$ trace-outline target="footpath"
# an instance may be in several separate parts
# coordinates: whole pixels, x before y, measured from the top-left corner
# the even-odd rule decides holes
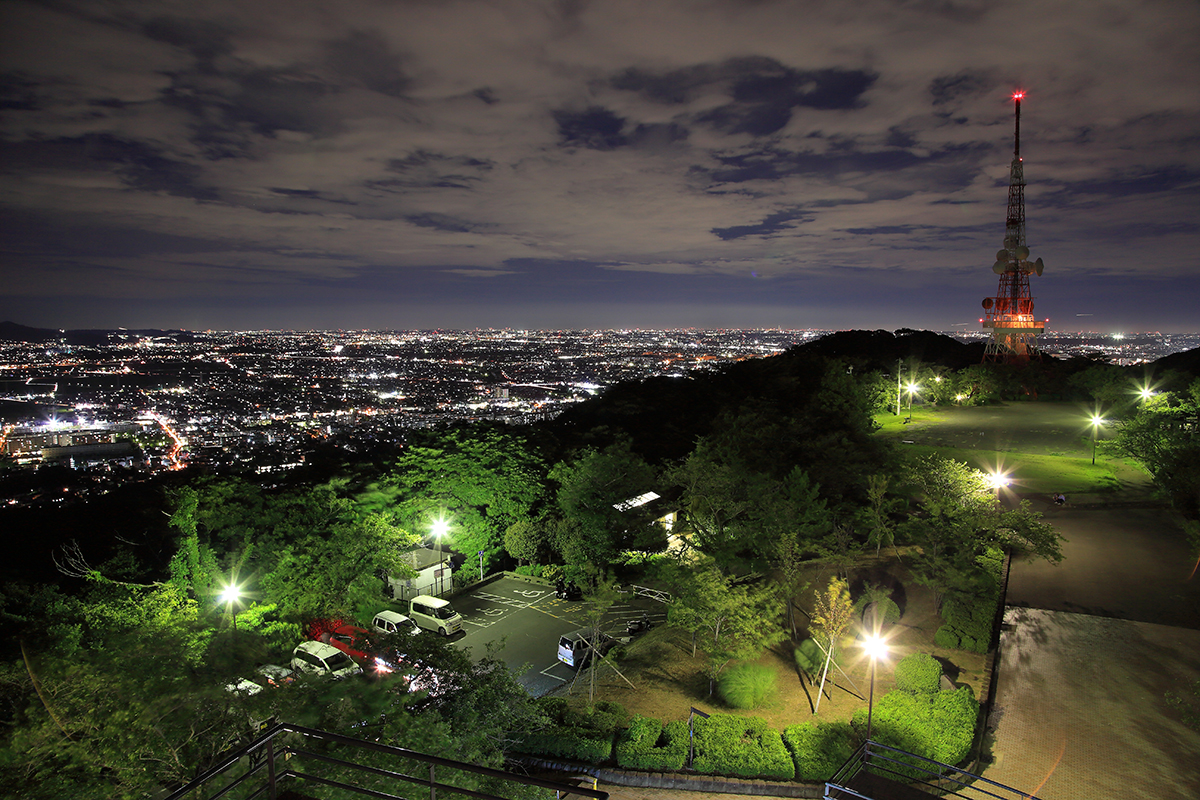
[[[1187,579],[1194,563],[1176,519],[1167,509],[1127,497],[1071,497],[1069,506],[1039,508],[1066,539],[1062,564],[1015,560],[1011,567],[998,663],[992,751],[995,760],[982,775],[1047,800],[1123,800],[1134,797],[1161,800],[1194,800],[1200,797],[1200,733],[1183,725],[1179,712],[1167,703],[1167,692],[1186,697],[1200,674],[1200,578]]]

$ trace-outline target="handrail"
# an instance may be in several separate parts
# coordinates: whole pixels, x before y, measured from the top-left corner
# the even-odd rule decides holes
[[[867,797],[849,786],[855,775],[865,768],[871,768],[878,773],[887,773],[908,782],[912,780],[895,769],[891,765],[924,772],[930,780],[916,780],[916,782],[954,797],[968,797],[959,791],[969,791],[972,797],[985,797],[1000,800],[1039,800],[1036,795],[1026,793],[1016,789],[956,767],[871,740],[859,746],[826,783],[825,797],[842,797],[844,792],[859,798]],[[910,763],[910,759],[915,759],[929,766]],[[907,761],[902,761],[896,756],[903,756]],[[976,786],[981,782],[987,786]],[[833,790],[840,794],[829,794]],[[990,791],[989,786],[997,791]]]
[[[399,797],[387,793],[343,783],[289,768],[276,772],[278,759],[304,758],[427,787],[431,800],[436,800],[438,792],[449,792],[477,800],[505,800],[499,796],[437,782],[434,771],[440,766],[504,781],[553,790],[560,797],[574,793],[595,800],[608,800],[607,792],[544,779],[516,775],[501,770],[453,760],[420,752],[288,723],[277,723],[253,741],[231,753],[220,762],[169,794],[164,800],[182,800],[223,775],[247,757],[251,760],[247,771],[213,794],[204,796],[206,800],[217,800],[266,770],[266,783],[250,796],[257,797],[265,791],[268,798],[275,800],[280,780],[286,778],[309,780],[379,798]],[[285,733],[294,733],[354,749],[372,751],[429,765],[428,777],[417,777],[312,752],[287,745],[276,747],[275,739]]]

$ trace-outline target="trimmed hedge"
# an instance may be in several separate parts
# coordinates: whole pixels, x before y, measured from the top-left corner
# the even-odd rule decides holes
[[[654,771],[677,771],[684,767],[688,753],[688,726],[685,720],[675,720],[664,726],[659,719],[635,716],[619,739],[615,750],[617,762],[621,767]]]
[[[553,728],[545,731],[514,734],[511,746],[512,751],[533,755],[571,759],[596,764],[602,763],[611,759],[613,748],[612,737],[598,738],[578,735],[574,730],[562,728]]]
[[[794,761],[796,780],[827,781],[853,754],[853,730],[850,724],[841,722],[805,722],[785,728],[783,739]]]
[[[717,686],[718,693],[729,706],[739,709],[747,709],[758,708],[766,704],[776,694],[776,673],[774,669],[766,665],[750,662],[735,665],[724,671],[718,679]]]
[[[898,662],[894,670],[895,686],[897,690],[926,694],[936,694],[940,689],[940,681],[942,674],[942,667],[932,656],[926,653],[914,653],[905,657]]]
[[[625,725],[630,715],[620,703],[599,700],[591,709],[579,709],[571,706],[565,697],[544,697],[534,701],[535,706],[548,718],[549,726],[539,731],[514,733],[512,749],[526,754],[566,758],[601,764],[612,757],[614,734]]]
[[[764,718],[716,714],[706,718],[694,719],[695,753],[693,768],[700,772],[751,778],[757,777],[790,780],[795,777],[795,766],[779,732],[769,728]]]
[[[935,632],[934,641],[935,645],[947,649],[959,649],[961,640],[958,634],[949,626],[943,625]]]
[[[979,705],[969,687],[964,686],[954,690],[944,690],[931,695],[892,690],[874,703],[872,740],[950,765],[957,765],[967,757],[974,737]],[[868,710],[860,709],[853,714],[852,725],[864,737]],[[920,777],[923,773],[912,770],[910,777]]]

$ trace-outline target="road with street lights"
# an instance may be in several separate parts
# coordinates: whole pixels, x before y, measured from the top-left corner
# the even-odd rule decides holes
[[[576,671],[557,661],[557,647],[560,636],[587,626],[588,605],[586,601],[570,601],[556,598],[553,586],[530,583],[515,578],[503,577],[451,598],[454,606],[464,618],[464,631],[453,639],[454,646],[469,648],[475,658],[482,656],[489,645],[502,646],[498,655],[518,677],[518,681],[532,696],[541,696],[575,679]],[[646,615],[655,626],[666,621],[666,608],[662,604],[626,593],[606,610],[601,621],[601,629],[618,639],[627,637],[626,623]]]

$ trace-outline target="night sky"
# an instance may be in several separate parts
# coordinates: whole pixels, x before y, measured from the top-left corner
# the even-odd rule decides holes
[[[1045,274],[1030,281],[1049,330],[1200,331],[1200,5],[1191,0],[1111,1],[876,0],[817,2],[662,0],[275,2],[271,0],[6,0],[0,4],[0,318],[41,327],[162,327],[191,329],[757,327],[978,329],[981,299],[997,290],[992,264],[1002,243],[1013,136],[1013,90],[1025,89],[1021,121],[1030,250],[1046,262]]]

